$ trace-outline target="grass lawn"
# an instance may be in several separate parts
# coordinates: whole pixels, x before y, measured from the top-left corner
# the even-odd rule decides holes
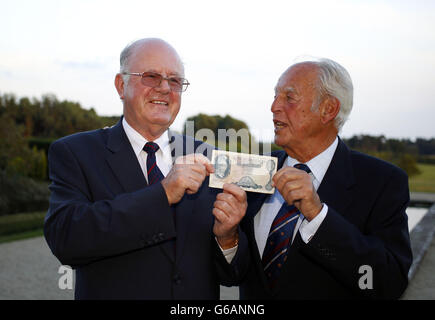
[[[39,229],[23,232],[18,233],[9,235],[1,235],[0,238],[0,244],[14,241],[26,239],[36,237],[43,236],[43,228]]]
[[[0,243],[4,242],[8,242],[43,235],[42,231],[44,219],[46,212],[35,212],[33,213],[23,213],[8,215],[0,216]]]
[[[421,174],[410,177],[409,182],[410,192],[424,192],[435,193],[435,165],[425,164],[418,164],[418,168],[421,170]]]

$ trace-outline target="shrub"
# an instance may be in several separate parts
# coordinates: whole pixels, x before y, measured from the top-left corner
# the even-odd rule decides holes
[[[21,176],[17,174],[6,173],[6,171],[0,171],[0,215],[13,214],[13,213],[22,212],[43,211],[48,209],[49,190],[47,182],[38,182],[30,178]]]
[[[45,216],[45,212],[35,212],[31,213],[22,213],[11,215],[4,216],[0,217],[0,236],[4,236],[38,229],[41,229],[43,226]]]
[[[12,175],[20,175],[32,178],[39,180],[45,180],[47,176],[47,158],[44,150],[38,150],[35,146],[31,149],[26,149],[21,152],[23,153],[8,160],[6,167],[6,172]]]
[[[33,148],[35,145],[38,150],[44,150],[44,151],[47,156],[50,144],[57,138],[44,138],[36,137],[32,137],[27,139],[30,148]]]

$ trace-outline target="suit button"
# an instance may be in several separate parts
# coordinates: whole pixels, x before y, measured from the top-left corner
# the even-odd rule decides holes
[[[180,285],[179,284],[181,283],[181,279],[180,275],[176,274],[173,276],[173,280],[174,284]]]
[[[163,241],[165,238],[164,234],[162,233],[160,233],[158,234],[159,240]]]

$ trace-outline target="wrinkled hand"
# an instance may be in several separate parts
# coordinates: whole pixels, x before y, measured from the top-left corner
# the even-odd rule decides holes
[[[197,192],[202,184],[206,176],[207,176],[214,171],[214,167],[210,162],[208,158],[201,154],[191,154],[177,158],[172,168],[166,177],[161,181],[163,188],[164,188],[170,205],[177,203],[181,200],[185,193],[189,194],[193,194]]]
[[[238,240],[238,236],[237,227],[247,211],[247,196],[245,191],[235,184],[223,184],[223,192],[217,195],[213,210],[213,214],[215,217],[215,221],[213,231],[221,248],[226,249],[234,247]]]
[[[286,167],[277,171],[273,178],[273,184],[278,190],[288,204],[294,204],[309,222],[316,217],[320,212],[323,206],[318,195],[313,186],[310,175],[304,171],[293,167]]]

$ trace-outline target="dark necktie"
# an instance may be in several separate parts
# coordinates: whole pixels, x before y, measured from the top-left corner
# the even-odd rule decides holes
[[[148,181],[148,185],[152,185],[159,182],[164,179],[164,176],[158,167],[156,162],[156,158],[155,154],[159,149],[159,145],[153,142],[147,142],[143,148],[144,151],[147,152],[147,169]],[[172,248],[175,257],[176,247],[175,237],[168,240],[172,243]],[[175,210],[172,208],[174,214],[173,217],[175,224]]]
[[[144,151],[147,152],[147,166],[148,184],[151,185],[157,183],[162,180],[163,180],[164,177],[157,165],[156,160],[155,152],[157,152],[159,148],[158,144],[157,144],[153,142],[147,142],[143,148]]]
[[[262,264],[271,289],[275,287],[283,265],[287,258],[287,253],[290,246],[293,234],[300,212],[294,205],[289,205],[284,201],[271,226],[262,258]],[[312,171],[304,164],[296,164],[294,167],[310,173]]]

